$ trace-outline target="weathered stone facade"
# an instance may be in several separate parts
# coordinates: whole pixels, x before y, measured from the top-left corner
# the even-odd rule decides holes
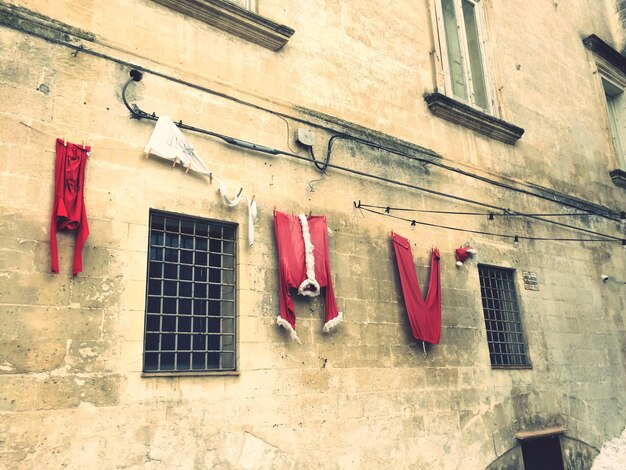
[[[154,123],[130,118],[120,96],[132,68],[144,70],[144,80],[129,87],[128,98],[142,109],[246,141],[308,156],[292,137],[297,126],[315,131],[317,158],[323,157],[330,136],[345,134],[333,147],[331,163],[434,191],[530,213],[595,211],[600,216],[557,219],[562,223],[626,239],[619,212],[626,209],[626,193],[607,176],[616,164],[595,60],[581,39],[593,33],[619,50],[614,3],[593,0],[502,2],[484,1],[499,118],[526,131],[515,144],[505,143],[431,114],[423,97],[442,90],[432,2],[318,1],[282,2],[259,0],[257,13],[296,30],[282,50],[269,50],[148,0],[93,2],[18,0],[0,3],[0,319],[0,466],[13,469],[46,468],[524,468],[517,433],[555,427],[566,428],[560,440],[567,469],[587,469],[603,443],[621,434],[626,420],[626,293],[626,253],[620,243],[522,240],[517,248],[510,239],[449,230],[437,226],[547,238],[598,238],[528,218],[455,217],[448,214],[407,215],[436,226],[422,226],[357,210],[352,202],[440,211],[473,211],[475,206],[426,192],[329,168],[324,177],[308,162],[246,150],[203,135],[186,132],[209,169],[260,204],[255,246],[246,246],[247,211],[223,206],[215,184],[143,153]],[[238,223],[237,376],[142,377],[149,208]],[[278,269],[272,219],[272,208],[287,212],[325,214],[330,228],[330,256],[337,300],[346,320],[331,335],[322,334],[322,301],[297,299],[299,346],[278,325]],[[49,274],[49,226],[54,187],[54,140],[65,135],[69,141],[93,145],[85,183],[90,235],[84,250],[84,272],[71,277],[74,234],[59,233],[61,275]],[[493,369],[490,364],[476,263],[513,268],[532,369]],[[425,352],[411,335],[389,238],[391,229],[410,238],[421,284],[427,279],[430,247],[442,250],[442,341]],[[480,254],[460,268],[455,267],[454,249],[465,242],[477,247]],[[524,290],[522,271],[536,272],[540,290]]]

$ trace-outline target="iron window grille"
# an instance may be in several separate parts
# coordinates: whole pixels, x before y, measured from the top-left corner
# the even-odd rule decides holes
[[[478,265],[483,309],[487,335],[487,339],[492,367],[513,368],[530,368],[527,352],[527,345],[524,338],[514,280],[514,270]]]
[[[204,219],[151,210],[150,215],[149,253],[147,281],[143,370],[147,373],[180,372],[234,371],[236,367],[236,271],[236,225]]]

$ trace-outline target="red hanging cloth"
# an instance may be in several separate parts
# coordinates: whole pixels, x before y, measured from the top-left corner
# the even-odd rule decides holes
[[[274,211],[274,220],[276,240],[278,253],[280,292],[280,314],[277,318],[277,323],[287,329],[294,340],[300,341],[295,331],[296,325],[296,315],[290,288],[297,288],[300,295],[312,297],[319,295],[323,287],[325,291],[325,320],[323,331],[327,333],[342,321],[342,313],[338,311],[331,277],[328,240],[328,230],[326,218],[322,216],[289,215],[278,211]]]
[[[440,254],[438,248],[433,248],[431,254],[431,268],[429,285],[426,300],[422,295],[414,266],[410,243],[407,239],[395,233],[390,233],[393,241],[405,304],[409,320],[415,339],[435,344],[439,343],[441,327],[441,296],[440,273]]]
[[[85,169],[90,148],[77,145],[68,142],[65,144],[63,139],[57,139],[56,144],[55,191],[53,206],[50,235],[51,269],[52,273],[59,273],[58,250],[56,236],[57,230],[69,230],[76,231],[76,238],[74,251],[73,274],[75,276],[82,271],[82,250],[89,233],[87,218],[84,200],[84,183]]]

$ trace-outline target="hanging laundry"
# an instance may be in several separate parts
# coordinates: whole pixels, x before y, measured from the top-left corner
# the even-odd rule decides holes
[[[247,197],[248,213],[248,236],[249,246],[252,247],[254,243],[255,233],[255,227],[254,225],[257,219],[257,204],[254,200],[254,195],[251,201]]]
[[[163,116],[158,118],[157,122],[149,141],[144,150],[145,154],[159,157],[180,164],[184,167],[203,175],[210,176],[211,173],[199,157],[191,143],[190,144],[175,123],[168,116]]]
[[[218,190],[222,198],[224,204],[230,207],[233,207],[238,205],[240,201],[243,188],[241,188],[237,194],[231,198],[228,195],[228,188],[226,184],[220,181],[219,185]]]
[[[390,233],[393,241],[405,304],[409,320],[415,339],[435,344],[439,344],[441,325],[441,297],[440,274],[440,255],[438,248],[433,248],[431,254],[431,263],[430,280],[426,300],[422,295],[414,266],[410,243],[407,239],[395,233]]]
[[[293,339],[301,343],[295,331],[296,325],[296,317],[290,288],[297,288],[299,295],[314,297],[320,294],[321,288],[325,288],[325,320],[323,331],[327,333],[342,321],[342,313],[338,311],[332,283],[329,258],[327,225],[326,218],[322,216],[306,216],[302,214],[296,217],[275,210],[274,215],[275,230],[278,253],[280,285],[280,314],[277,318],[277,324],[287,329]]]
[[[89,233],[88,224],[84,200],[84,183],[86,164],[91,148],[87,146],[81,146],[67,142],[62,139],[56,139],[56,146],[55,185],[50,234],[51,268],[52,273],[59,273],[58,249],[56,235],[58,230],[65,230],[76,231],[73,266],[73,275],[75,276],[82,271],[82,250]]]

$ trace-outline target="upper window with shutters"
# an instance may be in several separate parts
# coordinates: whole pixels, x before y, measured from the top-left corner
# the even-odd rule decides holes
[[[434,4],[434,27],[436,35],[438,58],[436,65],[436,91],[424,97],[431,112],[437,116],[508,144],[513,144],[524,134],[525,130],[497,117],[498,112],[486,45],[486,25],[484,11],[484,0],[432,0]]]
[[[486,74],[484,44],[485,29],[481,2],[472,0],[436,0],[437,29],[445,78],[445,94],[494,115],[493,95],[486,81]]]
[[[626,58],[597,36],[592,34],[583,39],[584,45],[593,52],[593,56],[606,107],[608,129],[613,145],[614,155],[610,157],[611,165],[608,172],[614,184],[626,190]]]

